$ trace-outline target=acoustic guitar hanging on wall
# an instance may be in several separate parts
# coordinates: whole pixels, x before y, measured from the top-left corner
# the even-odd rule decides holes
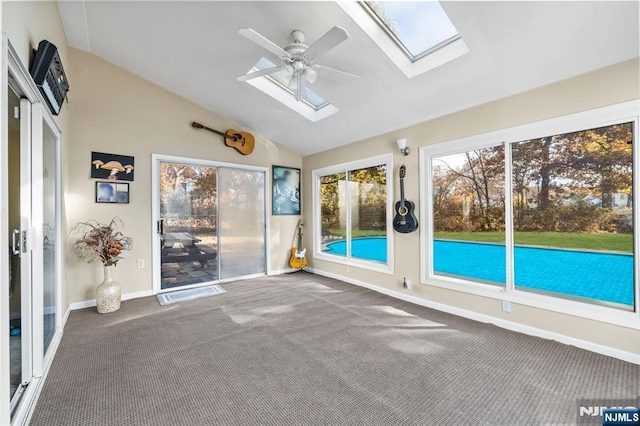
[[[254,149],[255,143],[254,136],[246,132],[241,132],[231,129],[224,133],[208,127],[196,122],[192,122],[192,127],[200,129],[204,129],[220,135],[224,138],[224,142],[226,146],[232,147],[240,153],[244,155],[248,155],[252,153]]]
[[[393,226],[396,231],[402,233],[410,233],[414,231],[418,228],[418,222],[414,213],[415,205],[413,202],[405,199],[404,190],[404,180],[406,172],[406,168],[403,164],[399,170],[401,199],[395,205],[396,214],[393,220]]]

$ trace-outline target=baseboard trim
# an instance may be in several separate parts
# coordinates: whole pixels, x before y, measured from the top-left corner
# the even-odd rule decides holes
[[[300,269],[294,268],[285,268],[287,269],[282,269],[274,271],[270,271],[269,276],[272,276],[286,274],[295,272],[299,270]]]
[[[78,302],[74,302],[69,304],[68,311],[82,309],[90,307],[94,307],[98,304],[95,299]],[[121,299],[123,301],[145,297],[154,295],[153,290],[147,290],[145,291],[136,292],[130,293],[122,294]],[[64,314],[67,316],[69,314]],[[66,317],[65,322],[66,324]]]
[[[553,332],[487,315],[431,301],[354,279],[340,275],[312,268],[307,268],[303,270],[319,275],[335,279],[359,286],[364,287],[400,300],[477,321],[484,323],[489,323],[505,329],[558,342],[622,360],[631,363],[640,365],[640,354],[628,352]]]

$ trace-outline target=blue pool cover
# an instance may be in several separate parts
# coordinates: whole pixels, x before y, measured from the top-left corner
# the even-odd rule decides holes
[[[633,255],[588,251],[515,246],[515,287],[539,290],[633,306],[634,290]],[[470,278],[504,286],[506,279],[506,250],[504,245],[482,243],[434,240],[434,272],[465,278]],[[352,257],[376,261],[386,263],[386,238],[360,238],[352,240]],[[340,255],[346,255],[346,242],[342,240],[327,245],[325,252]]]

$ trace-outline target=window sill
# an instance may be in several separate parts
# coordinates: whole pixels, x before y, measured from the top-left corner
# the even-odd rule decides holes
[[[640,330],[640,316],[635,312],[624,311],[619,309],[601,306],[549,296],[516,290],[506,291],[504,288],[470,282],[453,278],[432,276],[427,279],[422,279],[421,284],[427,285],[498,300],[502,300],[522,305],[601,322],[633,329]]]
[[[314,253],[313,258],[318,260],[325,261],[358,268],[373,272],[382,273],[389,275],[394,275],[393,268],[388,264],[383,264],[376,262],[357,259],[349,259],[339,256],[331,255],[323,253]]]

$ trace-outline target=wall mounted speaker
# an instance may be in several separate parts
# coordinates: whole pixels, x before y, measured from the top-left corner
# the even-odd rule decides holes
[[[58,115],[69,90],[69,86],[64,69],[59,56],[57,47],[53,44],[46,40],[42,40],[39,44],[30,73],[48,105],[50,110],[54,115]]]

